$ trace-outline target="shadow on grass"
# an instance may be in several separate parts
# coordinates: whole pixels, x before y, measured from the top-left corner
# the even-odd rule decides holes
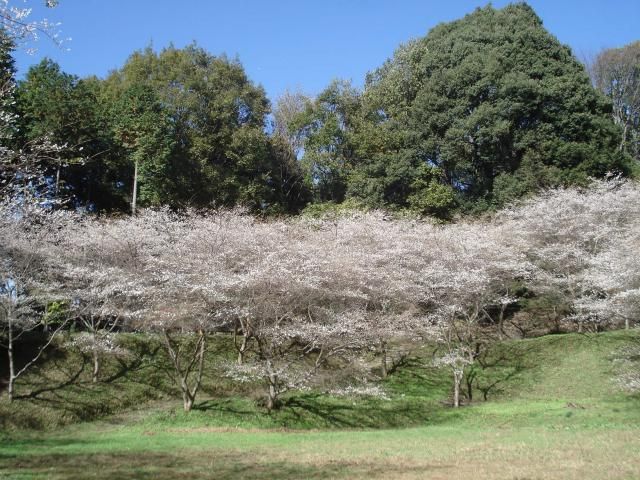
[[[261,479],[319,479],[360,477],[365,478],[394,478],[399,475],[413,472],[425,475],[451,467],[445,466],[412,465],[360,461],[355,462],[337,461],[327,458],[323,461],[314,460],[313,464],[304,464],[297,459],[292,462],[269,458],[268,454],[261,455],[201,450],[202,451],[183,451],[178,454],[169,454],[150,452],[81,455],[48,455],[9,457],[0,457],[0,469],[12,478],[40,478],[44,475],[49,479],[155,479],[159,480],[201,478],[222,480],[242,478]]]
[[[125,358],[103,358],[104,377],[94,384],[91,378],[90,359],[87,355],[71,350],[65,351],[53,346],[28,373],[18,379],[16,400],[11,403],[0,401],[0,429],[9,430],[31,429],[40,430],[79,421],[93,420],[144,402],[167,391],[160,378],[166,374],[157,368],[157,359],[160,347],[137,341],[136,349],[139,354]]]
[[[526,347],[519,345],[515,348],[513,344],[506,343],[486,352],[477,359],[476,363],[467,370],[464,380],[466,387],[465,394],[468,400],[474,400],[474,391],[480,392],[483,401],[487,401],[490,396],[502,394],[509,387],[509,383],[517,380],[525,374],[534,375],[537,364],[531,361],[533,355],[538,349],[536,345],[530,345]]]
[[[117,366],[116,370],[101,381],[105,383],[113,383],[119,380],[125,379],[130,380],[135,379],[144,384],[149,386],[156,387],[158,382],[154,382],[144,381],[150,379],[145,375],[135,376],[135,374],[149,369],[149,359],[156,360],[161,349],[161,346],[153,346],[142,344],[138,349],[134,358],[116,358]]]
[[[360,399],[353,401],[346,399],[336,399],[332,401],[319,394],[306,394],[287,399],[284,403],[283,408],[289,411],[291,416],[301,421],[310,416],[319,423],[338,428],[386,428],[412,426],[426,423],[432,421],[435,411],[440,408],[425,402],[405,401],[399,401],[391,402],[382,400],[366,399]]]
[[[247,400],[229,399],[211,399],[198,404],[194,409],[204,415],[214,414],[225,423],[232,425],[237,424],[254,428],[329,429],[372,429],[399,428],[438,423],[452,416],[451,410],[439,403],[413,398],[389,401],[380,399],[331,397],[321,393],[307,393],[283,398],[279,408],[268,414]]]
[[[79,379],[84,371],[87,364],[87,358],[82,355],[82,360],[76,370],[65,372],[65,379],[61,381],[56,381],[41,371],[37,370],[31,375],[30,380],[26,385],[29,389],[29,393],[15,396],[16,400],[23,400],[28,399],[45,401],[43,402],[51,401],[54,403],[61,403],[54,401],[51,397],[43,398],[43,394],[53,393],[79,383]],[[54,360],[54,368],[60,371],[67,366],[65,363],[60,364]]]

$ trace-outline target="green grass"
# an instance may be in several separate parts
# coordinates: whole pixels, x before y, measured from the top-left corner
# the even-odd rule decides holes
[[[252,390],[239,391],[212,376],[197,410],[184,415],[169,385],[160,374],[150,382],[151,365],[122,376],[113,385],[87,386],[90,394],[62,388],[58,393],[61,404],[67,396],[89,402],[101,397],[118,413],[90,422],[70,424],[62,429],[7,431],[0,436],[0,478],[172,479],[177,478],[424,478],[523,479],[640,478],[640,399],[620,391],[613,380],[616,374],[615,352],[629,343],[640,341],[638,332],[617,332],[594,335],[559,335],[502,344],[483,360],[486,368],[477,370],[478,388],[473,390],[474,403],[458,410],[448,408],[449,382],[447,372],[431,369],[428,359],[418,356],[384,382],[391,400],[337,398],[309,393],[286,398],[282,409],[268,416],[255,403]],[[24,408],[43,413],[54,407],[40,405],[33,399],[3,405],[2,415]],[[132,410],[128,404],[156,388],[159,393],[140,408]],[[108,389],[118,388],[119,401],[106,400]],[[160,357],[146,365],[162,363]],[[481,400],[486,390],[488,401]]]

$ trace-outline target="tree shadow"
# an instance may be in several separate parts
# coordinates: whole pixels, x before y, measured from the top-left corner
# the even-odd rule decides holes
[[[16,372],[20,369],[35,357],[46,341],[40,332],[30,332],[14,342],[14,359]],[[41,358],[32,366],[28,370],[25,376],[36,370],[42,365],[57,360],[64,359],[66,355],[64,349],[58,348],[54,343],[43,351]],[[3,360],[0,364],[0,393],[8,387],[9,373],[9,365],[7,359],[8,352],[6,346],[0,346],[0,356]]]
[[[161,381],[157,381],[158,362],[155,361],[161,347],[138,341],[136,355],[120,358],[105,358],[103,364],[105,377],[93,383],[89,366],[92,361],[89,355],[74,350],[53,348],[17,382],[18,391],[14,402],[10,404],[0,405],[0,425],[6,429],[14,428],[39,430],[75,421],[93,420],[108,415],[132,405],[146,402],[159,392],[167,390]],[[134,384],[140,385],[144,388],[135,388]]]
[[[377,399],[337,397],[331,397],[319,391],[294,395],[292,394],[282,398],[278,408],[269,413],[253,404],[243,404],[232,398],[226,399],[211,399],[200,402],[193,409],[202,412],[218,412],[251,425],[256,425],[256,416],[261,416],[262,423],[259,428],[289,428],[302,429],[319,428],[362,429],[401,428],[439,421],[442,416],[442,406],[428,401],[408,401],[398,400],[390,401]]]
[[[41,400],[46,401],[46,399],[39,398],[46,393],[51,393],[62,390],[75,384],[75,385],[79,384],[78,380],[84,371],[87,364],[87,359],[83,355],[82,361],[76,371],[70,373],[65,380],[58,382],[54,381],[49,377],[40,372],[36,378],[43,379],[39,382],[32,380],[27,384],[31,386],[29,393],[15,396],[15,400],[23,400],[27,399],[36,400]],[[35,375],[31,375],[32,379]]]
[[[536,378],[535,371],[540,369],[540,363],[534,360],[538,358],[535,354],[546,348],[536,343],[528,345],[521,344],[503,343],[496,348],[490,349],[477,359],[475,363],[465,375],[466,388],[465,395],[468,401],[473,400],[473,390],[478,391],[482,396],[483,401],[488,401],[490,395],[495,396],[505,393],[510,381],[516,381],[526,373],[529,379]],[[547,340],[553,343],[562,342],[560,337]]]
[[[152,479],[163,480],[196,478],[226,480],[241,478],[261,480],[274,479],[313,479],[368,478],[392,478],[409,473],[422,476],[437,473],[441,475],[453,469],[454,465],[440,465],[393,463],[384,459],[333,460],[330,456],[307,464],[298,457],[290,460],[272,459],[264,454],[251,455],[241,452],[231,452],[216,450],[205,453],[181,449],[180,453],[158,452],[110,452],[87,454],[59,454],[0,456],[4,471],[9,475],[17,474],[38,476],[44,474],[58,478],[84,479],[89,471],[93,479]]]
[[[157,364],[159,362],[149,362],[149,359],[154,360],[158,358],[161,347],[157,346],[144,345],[141,349],[136,351],[136,355],[131,357],[116,357],[115,360],[117,364],[116,370],[108,376],[100,381],[104,383],[113,383],[119,380],[135,381],[155,388],[158,387],[157,382],[150,381],[152,377],[145,375],[133,376],[133,374],[152,369],[163,369],[162,366]]]

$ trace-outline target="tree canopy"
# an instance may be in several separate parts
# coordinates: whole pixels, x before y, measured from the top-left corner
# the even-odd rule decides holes
[[[380,68],[369,75],[364,94],[364,110],[377,125],[392,132],[396,142],[387,143],[385,164],[394,163],[409,169],[409,178],[413,183],[425,168],[438,169],[434,178],[457,191],[463,201],[505,202],[542,186],[585,182],[588,176],[601,176],[610,170],[626,171],[624,158],[615,151],[620,134],[608,117],[611,105],[592,88],[584,68],[564,45],[544,29],[541,20],[527,4],[514,4],[498,11],[490,6],[479,9],[460,20],[437,26],[426,36],[402,47]],[[374,163],[363,158],[365,168]]]
[[[216,57],[194,44],[182,49],[169,47],[158,53],[150,48],[134,53],[122,68],[105,80],[105,94],[112,102],[133,86],[144,86],[154,92],[167,115],[172,128],[174,144],[166,166],[168,175],[164,203],[175,204],[186,203],[198,206],[215,204],[229,206],[240,203],[257,210],[296,208],[295,201],[282,196],[282,184],[289,182],[297,172],[282,168],[280,156],[275,155],[265,130],[266,116],[269,112],[269,102],[262,88],[253,84],[247,77],[241,64],[224,56]]]
[[[601,91],[611,100],[613,107],[612,115],[615,123],[622,128],[622,136],[619,150],[627,152],[640,162],[640,40],[620,48],[606,49],[599,53],[595,60],[590,66],[590,71],[594,84]]]
[[[370,208],[403,209],[447,219],[457,212],[476,212],[500,206],[544,187],[588,184],[590,178],[632,173],[631,156],[637,156],[636,71],[637,45],[605,52],[598,58],[595,90],[583,65],[544,26],[531,7],[518,2],[501,9],[485,6],[457,21],[440,24],[424,36],[400,46],[392,57],[368,75],[362,90],[345,81],[336,79],[315,97],[289,92],[278,100],[273,113],[263,88],[250,80],[239,60],[211,54],[194,43],[182,49],[170,46],[159,51],[148,48],[134,52],[124,64],[104,79],[75,77],[47,59],[32,67],[18,86],[13,107],[13,91],[6,95],[4,112],[16,111],[18,133],[7,142],[24,152],[46,139],[57,147],[55,156],[39,156],[43,175],[54,178],[56,196],[61,191],[73,198],[72,204],[99,210],[128,210],[127,205],[185,207],[244,206],[255,212],[277,214],[298,212],[309,203],[342,204]],[[0,66],[10,86],[14,77],[9,45]]]
[[[424,213],[445,216],[458,204],[472,210],[502,204],[543,187],[586,183],[589,177],[601,177],[611,171],[628,173],[628,158],[617,149],[621,132],[610,119],[611,103],[592,87],[585,69],[572,53],[544,28],[540,19],[528,5],[519,2],[501,9],[481,8],[459,20],[437,26],[425,36],[401,46],[389,60],[368,75],[364,90],[360,92],[343,82],[335,81],[292,123],[305,137],[303,162],[320,201],[338,201],[352,196],[372,206],[409,208]]]

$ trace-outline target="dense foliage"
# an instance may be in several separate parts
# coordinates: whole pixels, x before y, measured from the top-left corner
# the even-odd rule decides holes
[[[261,379],[268,386],[268,408],[273,408],[282,392],[317,385],[318,377],[327,368],[332,372],[324,384],[371,378],[372,365],[364,359],[372,348],[386,365],[386,344],[432,340],[439,344],[438,364],[451,368],[456,382],[456,405],[463,374],[495,340],[508,337],[520,338],[549,332],[594,330],[636,323],[640,312],[640,267],[632,252],[639,242],[640,190],[633,183],[601,182],[584,192],[573,189],[552,191],[519,207],[508,209],[486,222],[461,222],[443,227],[415,220],[393,220],[378,212],[318,220],[300,218],[263,221],[238,211],[221,211],[204,215],[191,212],[148,211],[106,221],[59,210],[47,211],[18,203],[1,206],[0,233],[3,239],[0,277],[14,294],[0,296],[5,305],[2,320],[16,332],[41,325],[43,313],[62,301],[67,319],[81,320],[97,345],[104,340],[97,318],[112,326],[160,333],[174,362],[176,382],[183,388],[186,409],[190,409],[199,386],[207,336],[216,331],[234,332],[243,339],[238,362],[226,367],[234,380]],[[175,333],[192,334],[191,353],[179,346]]]
[[[242,205],[257,213],[297,213],[310,202],[340,204],[361,208],[409,209],[420,214],[449,218],[457,211],[478,211],[498,206],[542,188],[588,183],[588,178],[632,171],[629,154],[637,156],[637,69],[634,45],[599,56],[596,83],[615,105],[592,87],[586,71],[567,48],[550,34],[530,7],[520,2],[501,9],[483,7],[457,21],[437,26],[425,36],[401,46],[382,66],[369,74],[363,90],[337,79],[316,97],[287,93],[276,102],[273,114],[263,89],[249,80],[239,61],[213,55],[194,44],[181,49],[170,46],[158,52],[149,48],[133,53],[123,66],[105,78],[76,78],[48,59],[32,67],[14,89],[4,89],[5,112],[15,114],[15,125],[3,144],[30,157],[44,178],[37,190],[42,197],[73,199],[70,205],[96,210],[132,210],[139,206],[201,207]],[[5,84],[13,84],[12,42],[2,42],[2,73]],[[619,93],[622,75],[629,86]]]
[[[305,157],[314,178],[319,200],[341,201],[345,196],[357,198],[370,205],[408,207],[424,213],[446,215],[458,203],[474,210],[499,205],[543,187],[585,183],[588,177],[599,177],[610,171],[628,172],[627,159],[617,151],[621,133],[611,122],[609,102],[592,88],[584,68],[565,46],[543,28],[542,22],[526,4],[513,4],[501,10],[485,7],[457,21],[437,26],[426,36],[404,45],[380,68],[369,74],[364,91],[360,93],[343,84],[335,83],[322,93],[304,114],[303,127],[306,131]],[[327,196],[327,184],[332,186],[331,194]]]
[[[103,80],[95,78],[80,79],[61,71],[58,65],[46,59],[29,70],[24,80],[18,82],[15,96],[17,124],[7,146],[33,154],[45,141],[58,146],[59,155],[38,155],[42,175],[51,179],[38,194],[51,197],[63,195],[72,199],[75,206],[101,210],[127,210],[135,205],[135,195],[142,206],[230,206],[241,204],[255,211],[274,213],[295,212],[306,203],[307,195],[300,169],[287,144],[264,133],[269,104],[262,89],[248,80],[239,62],[213,56],[193,45],[180,50],[170,47],[157,54],[149,49],[133,54],[124,67]],[[5,76],[13,77],[12,62],[6,62]],[[4,55],[10,60],[11,43],[5,43]]]
[[[300,180],[295,164],[287,163],[264,130],[269,103],[262,88],[249,81],[240,62],[210,55],[194,44],[183,49],[170,47],[157,54],[150,49],[133,54],[122,69],[112,74],[105,82],[105,95],[111,105],[132,87],[146,87],[158,97],[172,130],[163,136],[171,138],[172,146],[164,162],[164,172],[157,172],[154,176],[164,183],[164,188],[157,192],[152,204],[227,205],[241,204],[256,210],[290,211],[296,209],[301,186],[294,185]],[[120,112],[114,111],[114,117],[120,117]]]

